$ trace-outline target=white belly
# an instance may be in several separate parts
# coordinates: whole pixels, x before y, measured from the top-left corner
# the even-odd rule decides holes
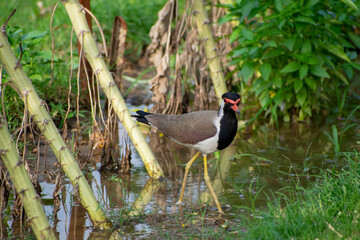
[[[171,138],[173,141],[181,145],[186,147],[193,148],[198,151],[204,154],[209,154],[214,152],[218,150],[217,148],[218,144],[218,134],[214,134],[216,135],[212,137],[197,143],[197,144],[194,145],[186,144],[179,142],[174,139]]]
[[[209,154],[214,152],[217,151],[218,141],[218,134],[214,134],[216,135],[212,137],[202,141],[194,145],[193,148],[199,151],[204,154]]]

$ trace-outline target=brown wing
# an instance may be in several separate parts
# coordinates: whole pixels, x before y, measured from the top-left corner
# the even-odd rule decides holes
[[[191,113],[179,115],[175,115],[153,114],[146,116],[146,119],[155,127],[162,132],[167,136],[181,143],[188,144],[194,144],[201,141],[211,137],[216,134],[216,128],[214,124],[214,120],[217,116],[217,111],[200,111]]]

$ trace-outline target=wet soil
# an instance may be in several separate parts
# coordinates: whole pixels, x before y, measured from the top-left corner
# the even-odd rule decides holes
[[[102,207],[114,224],[113,232],[99,232],[93,229],[91,222],[85,210],[73,194],[73,187],[60,169],[55,157],[48,146],[40,145],[39,179],[42,190],[42,199],[45,211],[60,239],[167,239],[171,238],[180,239],[218,239],[224,236],[235,236],[240,231],[246,231],[243,226],[244,219],[254,217],[248,209],[266,208],[267,202],[272,200],[276,192],[287,194],[287,190],[297,184],[303,186],[314,180],[314,176],[324,169],[343,166],[341,159],[334,156],[332,142],[325,136],[324,131],[329,131],[330,127],[325,126],[319,130],[306,125],[299,125],[295,127],[283,125],[279,131],[272,130],[269,126],[260,125],[247,140],[240,134],[229,148],[218,155],[209,157],[209,170],[213,186],[225,213],[219,215],[203,179],[203,163],[201,157],[196,161],[190,171],[185,191],[184,204],[176,205],[178,198],[186,162],[196,153],[192,150],[179,146],[160,134],[143,129],[146,133],[147,139],[166,176],[162,182],[151,180],[135,148],[131,145],[132,155],[130,174],[125,175],[112,172],[99,172],[101,148],[97,149],[92,153],[90,161],[87,161],[89,146],[84,144],[79,149],[78,160],[83,169],[85,175]],[[15,197],[10,194],[10,201],[2,219],[2,239],[32,235],[26,227],[16,231],[13,227],[16,222],[11,219],[11,209]],[[54,206],[53,191],[55,187],[54,178],[59,171],[62,175],[62,184],[60,209],[56,215],[52,213]],[[354,142],[354,135],[344,136],[342,144],[350,147]],[[34,166],[37,159],[35,150],[29,158],[30,165]],[[125,144],[120,141],[120,148]],[[120,137],[124,131],[120,129]]]

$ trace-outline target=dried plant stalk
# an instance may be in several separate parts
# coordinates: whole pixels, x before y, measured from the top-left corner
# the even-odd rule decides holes
[[[126,41],[127,27],[125,20],[119,16],[114,19],[110,50],[108,60],[109,58],[109,64],[111,69],[114,73],[113,77],[119,89],[123,92],[122,75],[124,60],[125,45]],[[109,106],[108,107],[108,112],[107,127],[105,127],[105,135],[104,133],[105,142],[102,153],[101,158],[101,170],[108,169],[114,169],[114,165],[120,161],[119,144],[119,128],[117,118],[112,106],[107,100],[105,105]]]
[[[82,7],[77,0],[71,0],[67,1],[62,1],[67,11],[78,38],[83,38],[83,47],[86,56],[90,64],[94,71],[101,86],[112,105],[117,115],[124,126],[139,154],[150,176],[157,179],[164,176],[161,168],[136,124],[131,117],[130,113],[127,108],[126,104],[118,89],[110,72],[97,47],[95,40],[91,34],[85,18],[85,15]]]
[[[146,50],[146,54],[151,62],[157,67],[157,73],[155,77],[150,81],[151,87],[151,91],[153,92],[152,101],[154,105],[151,112],[155,112],[162,113],[166,107],[166,101],[169,88],[170,69],[169,68],[169,50],[171,24],[175,1],[173,0],[169,0],[165,5],[158,13],[158,20],[152,27],[150,31],[149,35],[152,41]]]
[[[45,107],[45,102],[39,98],[30,80],[26,75],[20,64],[13,53],[6,36],[6,32],[4,30],[0,35],[0,61],[4,64],[5,68],[11,79],[11,83],[13,83],[20,92],[20,96],[28,108],[29,114],[30,114],[48,142],[65,172],[74,186],[80,190],[80,199],[82,204],[87,210],[91,219],[96,227],[111,228],[111,223],[108,222],[104,213],[100,207],[92,190],[86,180],[72,154],[65,143]]]
[[[154,105],[151,112],[162,113],[166,106],[166,100],[169,88],[169,83],[168,85],[170,75],[169,62],[169,56],[170,55],[166,54],[162,57],[161,62],[157,67],[157,72],[155,77],[150,81],[151,87],[151,89],[150,89],[153,93],[152,102],[153,100]]]
[[[122,17],[118,16],[117,15],[114,19],[112,34],[110,51],[109,54],[109,64],[112,69],[111,70],[115,73],[114,77],[116,77],[114,79],[118,87],[122,90],[122,85],[121,81],[124,62],[124,56],[126,40],[127,30],[127,25],[125,21]]]
[[[215,44],[210,26],[209,27],[210,22],[203,4],[202,0],[194,0],[193,7],[196,24],[199,32],[199,36],[200,40],[204,42],[206,56],[208,63],[216,95],[219,101],[220,101],[223,93],[227,92],[227,88],[225,82],[221,65],[220,59],[218,55],[218,50]]]
[[[6,177],[8,176],[5,166],[0,165],[0,218],[2,218],[3,211],[4,211],[7,206],[9,198],[11,186],[10,187],[9,179]],[[2,235],[0,232],[0,239]]]
[[[173,8],[174,0],[169,0],[165,5],[158,13],[158,19],[156,23],[152,27],[149,33],[150,39],[151,37],[151,42],[148,46],[145,54],[154,65],[155,67],[160,65],[165,52],[166,51],[165,46],[167,44],[169,37],[169,24],[171,24],[171,15]]]
[[[183,103],[182,91],[181,82],[182,78],[182,74],[179,65],[179,55],[177,52],[176,57],[176,64],[175,77],[174,82],[172,86],[170,98],[165,109],[164,109],[162,113],[167,114],[182,114],[183,112],[182,101]]]
[[[28,219],[28,221],[38,239],[57,239],[52,229],[49,224],[48,220],[42,207],[39,195],[35,191],[30,178],[20,157],[17,151],[15,144],[12,139],[10,134],[4,122],[2,115],[0,113],[0,145],[1,147],[0,152],[0,156],[4,163],[10,175],[10,177],[20,197],[25,209]]]

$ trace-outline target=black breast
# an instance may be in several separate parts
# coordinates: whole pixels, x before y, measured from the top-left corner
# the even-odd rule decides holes
[[[220,121],[220,129],[218,143],[218,150],[220,150],[224,149],[230,145],[234,138],[236,134],[237,130],[237,120],[235,114],[235,112],[225,111],[223,116],[221,120]]]

